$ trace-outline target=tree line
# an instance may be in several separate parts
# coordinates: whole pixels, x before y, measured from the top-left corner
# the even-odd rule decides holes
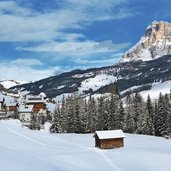
[[[74,94],[65,98],[64,96],[61,105],[57,105],[54,114],[52,124],[50,131],[52,133],[92,133],[97,130],[110,130],[121,129],[125,132],[130,133],[142,134],[160,136],[169,136],[171,133],[171,94],[160,94],[157,100],[152,101],[149,95],[145,102],[139,93],[131,94],[133,93],[128,94],[125,98],[121,98],[119,91],[115,91],[108,96],[101,95],[100,97],[96,98],[90,95],[89,97],[83,98],[75,94]]]

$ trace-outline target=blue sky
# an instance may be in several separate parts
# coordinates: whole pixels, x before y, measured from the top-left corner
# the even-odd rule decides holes
[[[0,0],[0,74],[0,80],[13,79],[18,80],[33,81],[64,72],[79,68],[84,69],[92,67],[98,67],[112,65],[118,62],[124,52],[127,50],[138,41],[145,31],[146,27],[151,24],[154,20],[160,21],[162,20],[171,22],[171,0]]]

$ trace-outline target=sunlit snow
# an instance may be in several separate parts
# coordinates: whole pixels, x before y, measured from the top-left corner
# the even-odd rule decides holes
[[[94,147],[94,141],[93,134],[51,134],[44,131],[33,131],[21,127],[20,122],[16,120],[11,120],[7,121],[0,121],[0,170],[3,171],[97,171],[146,171],[169,171],[171,168],[171,140],[163,138],[141,135],[136,135],[126,134],[125,143],[125,147],[117,149],[103,150]]]

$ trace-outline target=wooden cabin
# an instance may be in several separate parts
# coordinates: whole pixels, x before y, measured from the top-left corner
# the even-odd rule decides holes
[[[124,145],[124,138],[126,137],[122,130],[108,130],[106,131],[96,131],[94,135],[95,139],[95,146],[100,148],[103,149],[109,149],[123,147]]]

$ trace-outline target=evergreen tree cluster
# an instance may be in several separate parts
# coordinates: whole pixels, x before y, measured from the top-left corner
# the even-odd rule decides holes
[[[109,97],[103,96],[95,99],[94,97],[90,96],[87,98],[83,98],[76,95],[75,94],[67,97],[66,100],[63,96],[62,104],[57,106],[54,113],[52,124],[50,131],[52,133],[86,133],[90,132],[92,133],[97,130],[110,130],[121,129],[128,133],[145,134],[149,135],[164,136],[169,136],[171,133],[171,95],[162,95],[161,92],[157,101],[152,102],[149,95],[145,102],[139,93],[127,95],[123,100],[117,91],[111,93]]]

